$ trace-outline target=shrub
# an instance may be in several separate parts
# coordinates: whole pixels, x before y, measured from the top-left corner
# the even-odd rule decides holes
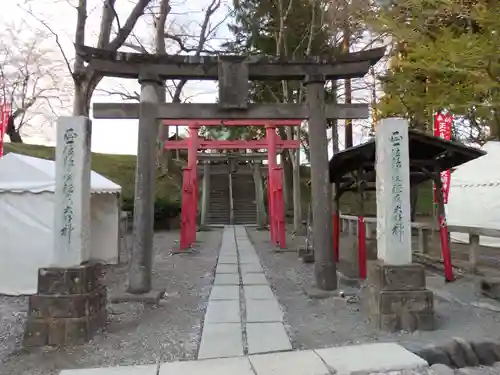
[[[172,202],[164,198],[156,197],[154,208],[154,217],[155,229],[170,229],[170,223],[171,219],[178,217],[180,213],[181,208],[179,202]],[[134,197],[124,197],[122,201],[122,210],[126,211],[132,218],[134,206]]]

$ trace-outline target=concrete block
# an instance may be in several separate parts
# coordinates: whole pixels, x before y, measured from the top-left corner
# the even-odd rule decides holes
[[[426,361],[397,344],[393,343],[378,343],[374,344],[368,344],[330,348],[314,350],[324,361],[331,371],[335,371],[339,375],[345,375],[360,372],[364,372],[368,373],[373,372],[394,371],[399,370],[420,368],[429,366]]]
[[[210,296],[210,300],[239,300],[239,286],[235,285],[214,285],[211,290]]]
[[[242,275],[243,284],[246,285],[268,285],[267,279],[264,273],[248,273]]]
[[[250,300],[246,299],[246,321],[250,323],[261,322],[282,322],[284,315],[279,304],[276,299],[270,300]]]
[[[292,346],[289,339],[283,324],[278,322],[272,323],[247,323],[246,327],[248,347],[248,353],[253,354],[268,353],[282,351],[292,350]]]
[[[156,375],[158,370],[158,365],[154,364],[155,365],[146,365],[124,366],[114,367],[94,368],[82,369],[66,370],[62,370],[58,375]]]
[[[379,293],[377,297],[378,301],[378,312],[382,314],[388,314],[395,313],[397,314],[404,311],[411,312],[433,312],[433,304],[434,300],[432,291],[426,290],[415,290],[413,291],[384,291]]]
[[[218,264],[216,268],[216,273],[219,274],[237,274],[239,273],[237,264]]]
[[[238,300],[209,300],[209,301],[205,317],[205,323],[237,323],[241,321],[240,312],[240,306]]]
[[[216,274],[215,280],[214,281],[214,285],[239,285],[240,281],[239,274]]]
[[[254,355],[249,358],[257,375],[279,375],[283,374],[290,375],[329,375],[330,373],[328,369],[319,356],[311,350],[299,351]]]
[[[161,364],[158,375],[192,375],[196,374],[211,375],[255,375],[252,369],[248,358],[233,358],[211,359],[195,361],[181,361]]]
[[[198,356],[198,359],[218,358],[242,356],[244,353],[243,349],[242,328],[241,323],[208,323],[204,325]]]
[[[245,285],[243,288],[246,301],[247,300],[264,300],[268,299],[275,300],[275,298],[274,294],[269,286],[270,285]]]
[[[423,290],[426,288],[425,271],[422,265],[418,264],[400,265],[387,265],[380,261],[374,261],[369,263],[368,276],[368,283],[374,286],[377,290],[388,291]]]
[[[257,258],[257,261],[247,262],[247,264],[241,264],[241,272],[242,274],[251,273],[262,273],[263,271],[263,269],[260,263]]]

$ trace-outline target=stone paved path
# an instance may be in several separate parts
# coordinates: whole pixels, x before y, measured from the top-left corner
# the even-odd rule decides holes
[[[386,375],[397,375],[393,371],[409,369],[416,370],[408,374],[428,375],[426,361],[396,344],[392,343],[373,344],[328,348],[314,350],[272,353],[240,357],[211,359],[191,361],[180,361],[143,366],[135,366],[115,367],[62,371],[59,375],[191,375],[195,374],[216,375],[348,375],[376,373]]]
[[[292,350],[291,344],[283,324],[283,312],[267,280],[255,249],[251,243],[243,226],[227,226],[224,230],[216,271],[214,283],[211,292],[205,317],[200,346],[198,354],[198,359],[233,357],[249,354],[267,353]]]

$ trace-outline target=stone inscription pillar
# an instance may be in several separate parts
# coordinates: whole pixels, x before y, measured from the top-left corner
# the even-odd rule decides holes
[[[309,108],[309,118],[308,123],[311,154],[311,192],[313,225],[312,231],[315,259],[315,271],[316,285],[319,289],[331,291],[337,289],[337,278],[333,247],[332,202],[332,190],[329,178],[328,143],[326,132],[324,77],[311,76],[306,79],[307,90],[306,101]]]
[[[158,121],[157,121],[158,87],[162,82],[158,77],[147,74],[141,74],[138,81],[141,85],[140,106],[138,133],[138,140],[137,161],[135,179],[135,192],[133,226],[133,241],[129,269],[129,279],[128,292],[134,294],[143,294],[151,291],[152,281],[153,240],[154,232],[154,210],[156,175],[156,164]]]
[[[90,258],[90,195],[91,121],[84,117],[62,117],[58,119],[57,130],[55,199],[54,210],[54,244],[52,265],[56,266],[67,267],[79,265]]]
[[[37,294],[29,296],[29,308],[23,341],[25,347],[52,345],[56,346],[83,343],[91,339],[96,332],[105,326],[107,318],[106,301],[106,288],[101,282],[102,267],[98,264],[87,263],[90,257],[90,166],[91,122],[86,117],[63,117],[58,119],[56,155],[56,183],[54,205],[54,224],[53,265],[40,269],[38,275]]]
[[[412,263],[411,244],[410,188],[410,166],[408,140],[408,126],[406,121],[402,119],[390,118],[381,121],[376,129],[376,187],[377,217],[378,259],[383,260],[385,264],[398,265],[403,265]]]
[[[410,203],[410,165],[408,124],[406,120],[395,118],[381,120],[376,127],[376,163],[377,215],[377,260],[370,263],[368,273],[368,292],[370,316],[377,327],[382,330],[393,331],[405,330],[409,331],[434,329],[433,293],[426,289],[425,272],[423,266],[412,262]]]

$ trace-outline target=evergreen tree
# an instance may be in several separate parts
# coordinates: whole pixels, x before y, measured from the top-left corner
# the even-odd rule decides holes
[[[382,117],[400,115],[408,118],[413,127],[429,129],[432,113],[443,108],[450,110],[459,117],[460,122],[476,128],[474,138],[484,138],[482,132],[486,126],[490,129],[490,138],[498,138],[500,133],[500,61],[498,56],[500,51],[500,6],[491,0],[402,0],[380,12],[379,19],[375,24],[379,31],[387,33],[392,39],[395,47],[391,66],[383,81],[385,95],[378,108]]]

